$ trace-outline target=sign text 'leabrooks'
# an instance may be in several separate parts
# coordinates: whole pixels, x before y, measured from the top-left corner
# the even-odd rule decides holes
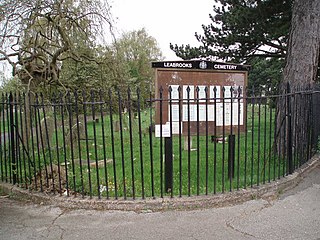
[[[155,68],[163,68],[170,69],[174,68],[183,69],[194,69],[205,70],[236,71],[248,71],[250,66],[233,64],[226,63],[214,62],[203,60],[194,60],[192,61],[174,61],[154,62],[152,63],[152,67]]]

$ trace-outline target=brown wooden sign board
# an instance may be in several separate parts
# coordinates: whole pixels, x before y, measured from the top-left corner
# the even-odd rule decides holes
[[[245,127],[246,112],[245,95],[244,89],[246,88],[249,65],[227,64],[208,61],[169,61],[165,62],[153,62],[152,66],[156,71],[155,90],[156,106],[156,114],[155,118],[156,124],[156,135],[161,124],[167,127],[162,129],[162,135],[166,132],[169,126],[171,125],[173,136],[180,133],[185,136],[189,134],[196,136],[199,130],[199,135],[221,135],[224,126],[226,134],[230,133],[231,127],[235,134],[239,126],[242,132]],[[160,90],[162,87],[162,99],[160,105]],[[160,113],[162,113],[162,119],[160,119]],[[171,89],[171,94],[168,90]],[[170,111],[172,115],[170,118]]]

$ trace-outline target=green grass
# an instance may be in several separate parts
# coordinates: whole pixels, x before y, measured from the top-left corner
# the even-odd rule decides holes
[[[130,139],[130,125],[128,119],[128,114],[123,115],[123,126],[122,137],[120,131],[115,131],[115,122],[120,120],[118,116],[113,115],[113,142],[112,140],[110,118],[108,114],[104,115],[103,123],[99,115],[99,123],[89,120],[87,124],[87,130],[88,140],[81,139],[79,148],[74,146],[73,151],[67,134],[63,134],[61,117],[57,118],[57,130],[53,134],[50,140],[50,149],[45,141],[45,148],[38,149],[36,143],[34,146],[36,163],[34,167],[30,167],[32,177],[40,169],[45,173],[45,165],[49,172],[51,163],[58,165],[67,170],[69,191],[81,194],[94,196],[99,194],[100,186],[106,186],[101,193],[102,197],[141,197],[144,193],[144,197],[171,195],[171,193],[166,193],[164,187],[164,140],[162,144],[162,157],[160,146],[160,138],[155,138],[153,132],[151,146],[148,128],[150,124],[150,110],[141,112],[141,124],[142,134],[139,136],[139,118],[133,117],[131,124],[132,139]],[[193,136],[193,148],[199,145],[198,151],[191,151],[189,163],[188,151],[180,150],[179,141],[179,136],[173,136],[173,196],[205,194],[228,191],[260,184],[284,175],[286,167],[283,160],[274,154],[272,148],[273,144],[274,124],[270,122],[270,112],[274,121],[274,111],[261,105],[260,116],[258,106],[254,107],[254,122],[251,115],[252,109],[250,104],[248,108],[247,134],[243,132],[235,136],[235,170],[233,180],[228,179],[228,142],[222,143],[212,143],[209,136],[207,141],[205,136]],[[29,169],[29,161],[23,161],[23,151],[20,150],[20,161],[17,166],[21,184],[25,179],[28,183]],[[6,164],[8,172],[8,161],[4,161],[4,148],[3,150],[0,173],[5,176],[4,168]],[[102,166],[97,167],[88,165],[88,159],[94,166],[97,160]],[[41,183],[46,184],[44,177]],[[67,167],[63,166],[66,161]],[[182,136],[182,147],[184,140]],[[226,132],[226,136],[231,133]]]

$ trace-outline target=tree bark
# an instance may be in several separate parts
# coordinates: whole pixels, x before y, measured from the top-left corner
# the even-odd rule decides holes
[[[301,94],[295,95],[287,95],[278,99],[277,108],[277,133],[276,137],[275,148],[279,155],[287,159],[292,158],[292,154],[296,154],[297,146],[303,144],[310,147],[310,136],[311,132],[310,125],[311,121],[312,105],[310,99],[310,94],[304,92],[312,89],[317,77],[317,73],[319,60],[320,46],[320,0],[294,0],[292,13],[291,28],[288,43],[288,50],[286,58],[286,65],[283,74],[283,78],[279,90],[280,94],[286,94],[289,88],[290,93],[301,92]],[[291,173],[292,171],[289,161],[286,163],[288,172]]]
[[[288,49],[286,61],[286,65],[284,71],[283,83],[285,84],[290,83],[291,91],[295,91],[301,87],[306,87],[313,84],[316,80],[319,57],[320,35],[320,0],[296,0],[293,2],[293,6],[290,35],[289,36]],[[285,90],[285,86],[281,89]]]

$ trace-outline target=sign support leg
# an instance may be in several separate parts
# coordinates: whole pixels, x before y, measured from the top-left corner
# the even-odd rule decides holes
[[[172,191],[173,177],[173,165],[172,146],[172,137],[166,137],[165,140],[165,189],[167,193],[171,192]]]

